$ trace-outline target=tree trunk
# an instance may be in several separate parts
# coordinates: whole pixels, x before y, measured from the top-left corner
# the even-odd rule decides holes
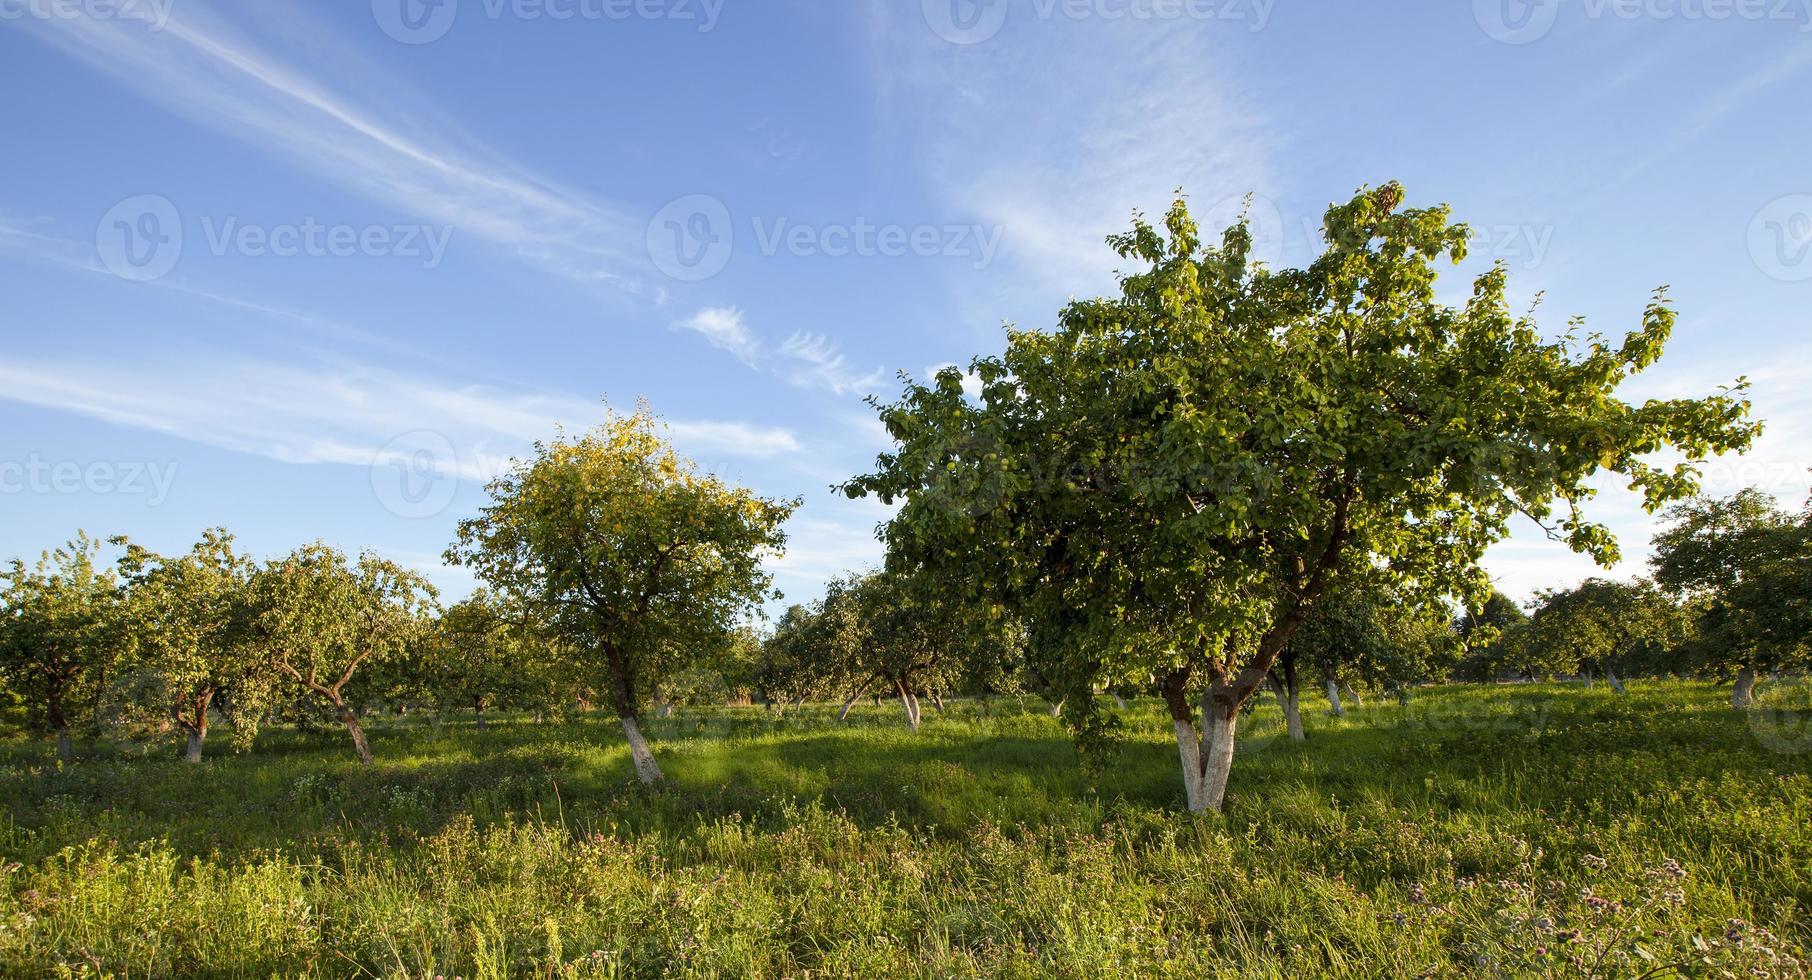
[[[862,696],[863,692],[859,691],[847,698],[841,707],[837,717],[838,722],[845,722],[854,705]]]
[[[356,715],[344,702],[336,698],[333,702],[339,719],[346,728],[353,741],[356,752],[361,763],[367,766],[372,765],[374,760],[365,734],[360,725]]]
[[[1346,694],[1351,700],[1355,709],[1363,709],[1364,705],[1361,695],[1348,683],[1343,683],[1342,687]]]
[[[1061,718],[1065,700],[1060,699],[1053,702],[1050,706],[1049,713],[1052,718]]]
[[[57,755],[58,760],[66,763],[72,761],[72,747],[68,729],[64,727],[56,729],[55,735],[56,737]]]
[[[208,722],[208,712],[216,692],[212,690],[205,690],[186,706],[187,715],[183,706],[172,705],[170,711],[172,718],[187,737],[187,746],[184,755],[185,761],[195,764],[202,761]]]
[[[1753,691],[1756,679],[1756,673],[1752,666],[1744,666],[1739,673],[1732,693],[1732,708],[1738,710],[1745,710],[1753,704]]]
[[[1589,690],[1595,687],[1596,680],[1595,675],[1592,669],[1588,667],[1582,670],[1582,675],[1585,688]]]
[[[661,782],[664,776],[634,717],[624,713],[620,720],[631,750],[633,763],[637,777],[645,785],[654,785]]]
[[[1306,741],[1306,734],[1300,708],[1300,691],[1296,685],[1288,685],[1278,692],[1285,719],[1289,738],[1295,741]]]
[[[1200,734],[1193,720],[1187,694],[1189,676],[1186,670],[1173,670],[1163,678],[1159,690],[1172,717],[1184,782],[1188,811],[1194,814],[1204,813],[1203,776]]]
[[[1203,772],[1201,762],[1201,744],[1195,725],[1188,718],[1173,718],[1173,722],[1185,787],[1188,811],[1197,815],[1204,812],[1203,794]]]
[[[1627,690],[1622,680],[1619,678],[1614,670],[1606,667],[1606,677],[1608,682],[1615,692],[1620,695],[1627,694]]]
[[[1326,683],[1326,690],[1332,713],[1334,717],[1344,717],[1346,712],[1341,702],[1338,686],[1335,681],[1329,679]]]
[[[1123,710],[1127,709],[1127,703],[1122,696],[1113,692],[1110,696],[1118,709]]]
[[[483,701],[475,699],[474,704],[476,730],[482,732],[488,730],[488,724],[485,714]]]
[[[1237,708],[1229,715],[1224,714],[1217,704],[1215,710],[1207,712],[1210,726],[1204,737],[1205,757],[1202,761],[1201,803],[1204,810],[1221,811],[1236,748]]]
[[[896,685],[901,703],[906,717],[909,729],[913,732],[919,731],[920,723],[916,700],[911,692],[905,684],[897,681]]]
[[[940,692],[934,691],[930,693],[935,709],[941,714],[945,713],[946,707]]]

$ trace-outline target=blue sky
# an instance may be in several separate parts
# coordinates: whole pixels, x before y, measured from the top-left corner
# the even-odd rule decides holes
[[[1472,261],[1443,280],[1459,296],[1469,274],[1499,259],[1556,331],[1575,313],[1606,332],[1633,326],[1653,287],[1668,283],[1683,317],[1672,350],[1635,394],[1703,392],[1745,374],[1771,431],[1753,456],[1712,466],[1712,491],[1759,485],[1797,504],[1811,463],[1812,0],[1502,0],[1307,4],[1278,0],[440,0],[0,0],[0,312],[0,555],[31,555],[84,529],[174,551],[217,524],[268,556],[317,537],[422,565],[454,594],[471,582],[438,564],[456,521],[483,503],[482,478],[535,440],[647,399],[688,455],[767,494],[806,498],[776,577],[791,599],[811,599],[827,576],[877,560],[878,504],[837,500],[828,486],[865,468],[886,441],[862,396],[895,391],[894,378],[999,348],[1003,321],[1046,327],[1065,298],[1111,290],[1117,262],[1102,240],[1182,187],[1209,220],[1231,218],[1249,192],[1264,251],[1279,262],[1307,261],[1320,211],[1361,184],[1401,179],[1414,203],[1448,202],[1480,231]],[[1489,567],[1516,596],[1590,575],[1590,565],[1525,528],[1493,553]],[[1622,533],[1635,573],[1652,525],[1626,495],[1608,488],[1596,511]]]

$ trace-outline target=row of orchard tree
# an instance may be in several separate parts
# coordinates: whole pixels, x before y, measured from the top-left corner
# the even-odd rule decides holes
[[[941,372],[878,410],[896,446],[841,490],[894,505],[884,570],[836,582],[814,607],[790,609],[762,643],[738,624],[775,594],[763,565],[781,551],[796,501],[765,499],[701,472],[675,454],[645,411],[543,446],[490,486],[491,503],[461,526],[447,557],[486,585],[474,599],[443,611],[420,576],[372,555],[353,560],[318,544],[255,568],[217,534],[176,559],[130,549],[114,569],[101,568],[88,541],[7,576],[0,641],[9,675],[57,732],[69,729],[71,704],[127,704],[190,733],[196,754],[211,706],[244,728],[311,703],[339,718],[367,760],[358,710],[396,690],[446,689],[473,708],[598,703],[619,716],[641,779],[662,776],[638,723],[651,706],[704,691],[784,705],[817,698],[897,697],[910,725],[947,692],[1029,691],[1047,698],[1085,745],[1101,741],[1111,724],[1098,694],[1153,691],[1171,715],[1189,808],[1218,809],[1226,791],[1240,716],[1263,690],[1276,691],[1297,734],[1304,679],[1392,688],[1443,675],[1460,639],[1492,651],[1491,670],[1639,672],[1657,655],[1694,656],[1693,673],[1735,673],[1741,703],[1758,675],[1804,657],[1809,563],[1805,522],[1755,494],[1698,502],[1697,461],[1747,448],[1758,434],[1742,381],[1704,397],[1624,401],[1623,384],[1658,361],[1676,318],[1660,292],[1635,328],[1617,342],[1574,325],[1555,338],[1509,308],[1503,268],[1482,274],[1459,306],[1436,298],[1437,264],[1464,259],[1470,232],[1443,208],[1409,209],[1392,183],[1327,210],[1324,254],[1304,269],[1256,265],[1244,222],[1205,242],[1180,200],[1157,228],[1141,220],[1111,243],[1133,267],[1116,296],[1071,302],[1051,332],[1009,330],[1005,353]],[[1526,625],[1497,610],[1480,560],[1523,517],[1607,567],[1621,557],[1616,539],[1584,511],[1601,473],[1621,477],[1651,511],[1679,505],[1651,586],[1589,585],[1547,597]],[[1480,609],[1453,630],[1449,609]]]
[[[211,718],[225,718],[243,745],[270,719],[311,723],[330,718],[343,725],[361,761],[373,761],[360,716],[373,707],[468,707],[482,720],[487,707],[517,707],[549,712],[601,704],[619,715],[644,780],[660,775],[637,721],[664,679],[684,684],[701,666],[753,661],[756,640],[738,624],[772,592],[762,564],[783,545],[782,525],[796,504],[762,499],[701,472],[672,452],[649,414],[639,411],[578,438],[537,446],[534,456],[491,485],[492,505],[463,524],[447,559],[471,568],[487,586],[445,609],[425,576],[372,553],[352,558],[323,543],[260,564],[238,551],[230,534],[215,530],[182,555],[157,555],[120,537],[103,542],[82,536],[31,566],[16,560],[0,577],[0,669],[13,693],[70,755],[71,733],[83,730],[133,738],[185,734],[187,759],[201,761]]]
[[[200,761],[212,717],[228,717],[238,742],[249,743],[266,717],[303,711],[329,712],[345,725],[363,759],[370,753],[347,691],[363,667],[391,661],[427,636],[435,590],[418,574],[371,554],[352,560],[326,545],[308,545],[262,566],[237,551],[231,535],[213,530],[181,556],[156,555],[120,537],[105,543],[83,536],[42,557],[35,567],[13,561],[0,592],[0,661],[13,692],[57,739],[60,758],[69,758],[72,730],[100,730],[129,737],[172,731],[186,736],[186,758]],[[108,543],[123,552],[113,564],[102,559]]]
[[[1528,614],[1500,595],[1494,595],[1477,615],[1464,616],[1457,626],[1462,637],[1481,626],[1491,628],[1484,642],[1476,644],[1462,674],[1480,679],[1575,674],[1591,683],[1599,673],[1621,694],[1624,677],[1647,675],[1705,677],[1732,681],[1732,707],[1750,707],[1759,677],[1812,666],[1812,506],[1797,514],[1784,511],[1765,493],[1751,489],[1723,499],[1697,498],[1669,510],[1666,528],[1654,538],[1650,577],[1629,581],[1590,579],[1574,588],[1541,592]]]

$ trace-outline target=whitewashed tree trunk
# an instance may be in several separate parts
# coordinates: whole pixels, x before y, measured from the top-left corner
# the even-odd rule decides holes
[[[635,718],[625,715],[620,720],[630,747],[636,775],[644,785],[653,785],[663,781],[663,774],[647,742],[641,732]]]
[[[1062,713],[1065,702],[1064,700],[1058,700],[1050,704],[1049,713],[1052,718],[1060,718]]]
[[[916,700],[908,689],[901,685],[899,692],[899,697],[910,731],[918,732],[920,725],[920,721],[917,709]]]
[[[1345,717],[1345,710],[1341,702],[1338,686],[1335,681],[1329,679],[1326,683],[1326,690],[1332,713],[1335,717]]]
[[[1237,711],[1231,716],[1223,716],[1219,710],[1209,712],[1210,724],[1204,738],[1202,766],[1201,802],[1203,809],[1219,812],[1222,808],[1236,747]]]
[[[1623,682],[1617,675],[1615,671],[1607,667],[1606,672],[1606,677],[1609,684],[1617,694],[1627,694],[1627,690]]]
[[[1282,688],[1279,692],[1279,697],[1285,718],[1289,739],[1297,741],[1306,741],[1306,734],[1300,709],[1300,691],[1295,688]]]
[[[187,745],[184,758],[187,763],[197,764],[202,762],[203,757],[204,733],[191,728],[187,733]]]
[[[1739,673],[1732,693],[1732,708],[1742,710],[1749,708],[1753,702],[1753,691],[1756,679],[1756,671],[1751,667],[1745,665]]]
[[[1123,710],[1127,709],[1127,703],[1124,698],[1116,693],[1111,695],[1113,701],[1118,709]]]
[[[843,704],[838,714],[838,721],[842,722],[846,720],[854,705],[862,697],[862,692],[858,691],[850,696]]]
[[[1364,705],[1363,700],[1359,692],[1348,683],[1343,683],[1342,687],[1348,697],[1352,702],[1355,709],[1363,709]]]
[[[1582,672],[1584,682],[1584,686],[1588,689],[1594,689],[1596,681],[1594,672],[1589,668],[1585,668]]]
[[[1203,779],[1200,738],[1194,725],[1189,721],[1182,719],[1174,719],[1174,726],[1186,792],[1187,805],[1190,812],[1198,814],[1204,812],[1202,791]]]

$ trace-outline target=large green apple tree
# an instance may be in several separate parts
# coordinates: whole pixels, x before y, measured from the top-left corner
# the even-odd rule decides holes
[[[923,567],[961,569],[960,581],[980,582],[1023,619],[1040,673],[1065,689],[1066,719],[1085,735],[1098,729],[1093,689],[1128,677],[1155,676],[1174,720],[1189,809],[1221,808],[1234,753],[1236,722],[1314,606],[1359,568],[1419,602],[1488,594],[1480,558],[1522,516],[1601,563],[1619,558],[1613,534],[1584,514],[1595,474],[1616,473],[1654,510],[1696,490],[1694,460],[1748,446],[1757,431],[1739,385],[1705,397],[1627,402],[1617,391],[1660,357],[1676,316],[1658,292],[1636,328],[1619,342],[1571,327],[1554,337],[1510,309],[1502,266],[1480,275],[1459,306],[1436,298],[1437,265],[1464,258],[1469,233],[1444,207],[1404,208],[1401,187],[1387,183],[1326,211],[1324,253],[1306,268],[1271,270],[1250,261],[1251,235],[1243,221],[1207,244],[1180,200],[1158,228],[1141,220],[1111,243],[1134,268],[1122,276],[1120,295],[1070,302],[1052,331],[1010,330],[1004,354],[974,360],[980,399],[965,395],[963,373],[951,368],[879,410],[897,446],[845,490],[904,504],[884,532],[890,548]],[[1652,455],[1671,448],[1688,462],[1662,466]]]

